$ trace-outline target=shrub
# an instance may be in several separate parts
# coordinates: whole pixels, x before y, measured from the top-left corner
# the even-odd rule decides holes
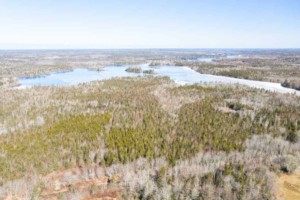
[[[277,157],[274,161],[279,167],[281,171],[287,173],[291,173],[295,171],[295,170],[298,166],[298,161],[299,163],[298,159],[291,155],[286,155],[288,156],[282,156],[278,158]]]
[[[238,111],[243,109],[244,107],[244,105],[239,102],[227,102],[227,107],[233,110]]]

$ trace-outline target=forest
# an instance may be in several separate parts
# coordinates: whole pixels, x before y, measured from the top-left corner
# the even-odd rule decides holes
[[[4,106],[6,100],[14,107],[2,108],[1,115],[8,119],[11,133],[0,136],[0,159],[1,195],[5,194],[6,189],[16,181],[31,179],[33,174],[45,176],[50,173],[76,167],[87,168],[93,166],[99,170],[109,171],[114,169],[125,170],[114,175],[107,175],[110,180],[105,187],[96,185],[92,194],[105,188],[117,188],[122,198],[153,199],[187,199],[230,198],[236,199],[255,198],[275,198],[272,180],[277,173],[290,173],[297,168],[299,160],[299,140],[300,120],[299,97],[288,95],[289,101],[282,95],[239,86],[214,86],[200,85],[176,86],[167,78],[144,77],[146,78],[132,78],[114,79],[66,88],[39,87],[20,91],[11,91],[1,100]],[[127,181],[127,170],[133,170],[143,174],[144,180],[137,180],[136,184]],[[68,194],[79,195],[75,185],[70,190],[61,194],[66,199]],[[47,190],[47,186],[43,185],[32,185],[32,189],[38,187],[40,191]],[[34,102],[24,97],[34,95]],[[140,161],[146,167],[136,168]],[[34,190],[28,189],[28,196],[33,195]],[[17,124],[20,116],[23,120],[23,124]],[[42,192],[34,195],[45,197]],[[180,169],[185,162],[191,163]],[[210,190],[217,190],[219,193],[211,193]],[[264,148],[271,152],[270,157]],[[44,99],[42,94],[50,98]],[[39,184],[44,181],[39,178]],[[194,167],[200,170],[195,172]],[[28,125],[32,122],[38,124]]]
[[[0,199],[91,199],[95,198],[136,199],[279,199],[279,177],[294,175],[299,168],[300,158],[300,97],[293,93],[278,93],[236,84],[201,83],[186,85],[177,84],[168,77],[154,77],[156,67],[170,62],[161,58],[160,53],[169,59],[182,58],[185,54],[158,52],[154,54],[141,52],[137,53],[128,52],[121,54],[111,51],[116,57],[115,63],[121,63],[127,59],[134,65],[145,60],[153,62],[153,70],[144,73],[153,75],[141,77],[115,78],[69,86],[38,86],[18,89],[16,76],[38,76],[53,71],[51,65],[44,65],[35,69],[17,66],[8,63],[6,68],[1,68],[3,83],[0,87]],[[221,66],[212,69],[223,75],[253,79],[254,74],[259,74],[255,70],[248,72],[238,69],[218,71]],[[62,65],[61,70],[71,70],[72,57],[65,52],[57,55],[68,57],[70,66]],[[190,68],[213,65],[220,61],[214,61],[210,63],[192,63]],[[37,59],[28,54],[32,63],[42,63],[40,54]],[[297,191],[297,184],[284,185]],[[133,55],[137,57],[134,61],[128,58]],[[279,71],[275,70],[273,78],[278,75]],[[102,65],[112,61],[103,60]],[[51,62],[65,62],[61,59]],[[4,56],[6,61],[10,56]],[[97,70],[97,66],[90,69]],[[106,56],[110,59],[109,52]]]

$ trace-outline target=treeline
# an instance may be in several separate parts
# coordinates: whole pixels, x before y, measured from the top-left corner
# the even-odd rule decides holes
[[[232,77],[236,78],[249,79],[261,80],[262,78],[260,74],[254,71],[250,70],[242,70],[236,69],[233,69],[229,70],[224,70],[217,73],[219,75]]]

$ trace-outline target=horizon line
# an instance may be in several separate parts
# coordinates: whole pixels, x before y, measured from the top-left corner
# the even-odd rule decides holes
[[[18,51],[25,50],[23,51],[32,50],[209,50],[218,49],[231,50],[229,49],[236,50],[300,50],[300,47],[273,47],[196,47],[198,48],[192,47],[183,47],[185,48],[179,47],[174,47],[176,48],[170,47],[145,47],[129,48],[125,48],[119,47],[121,48],[0,48],[0,51]]]

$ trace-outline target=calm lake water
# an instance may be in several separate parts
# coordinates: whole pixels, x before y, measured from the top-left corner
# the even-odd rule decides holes
[[[236,83],[256,88],[265,89],[271,91],[285,93],[295,93],[300,96],[300,91],[282,87],[279,83],[275,83],[240,79],[221,76],[209,75],[205,74],[201,74],[187,67],[180,67],[168,66],[158,67],[152,68],[147,65],[142,65],[142,70],[152,69],[156,72],[155,76],[167,76],[179,84],[209,83],[223,83],[236,84]],[[143,76],[143,73],[138,74],[136,73],[130,73],[125,71],[129,66],[106,66],[103,71],[94,71],[83,68],[73,70],[69,72],[53,73],[49,75],[40,77],[30,78],[20,78],[19,81],[21,85],[20,87],[43,86],[56,86],[60,85],[65,86],[88,82],[96,80],[102,80],[111,78],[116,77],[132,77]]]

